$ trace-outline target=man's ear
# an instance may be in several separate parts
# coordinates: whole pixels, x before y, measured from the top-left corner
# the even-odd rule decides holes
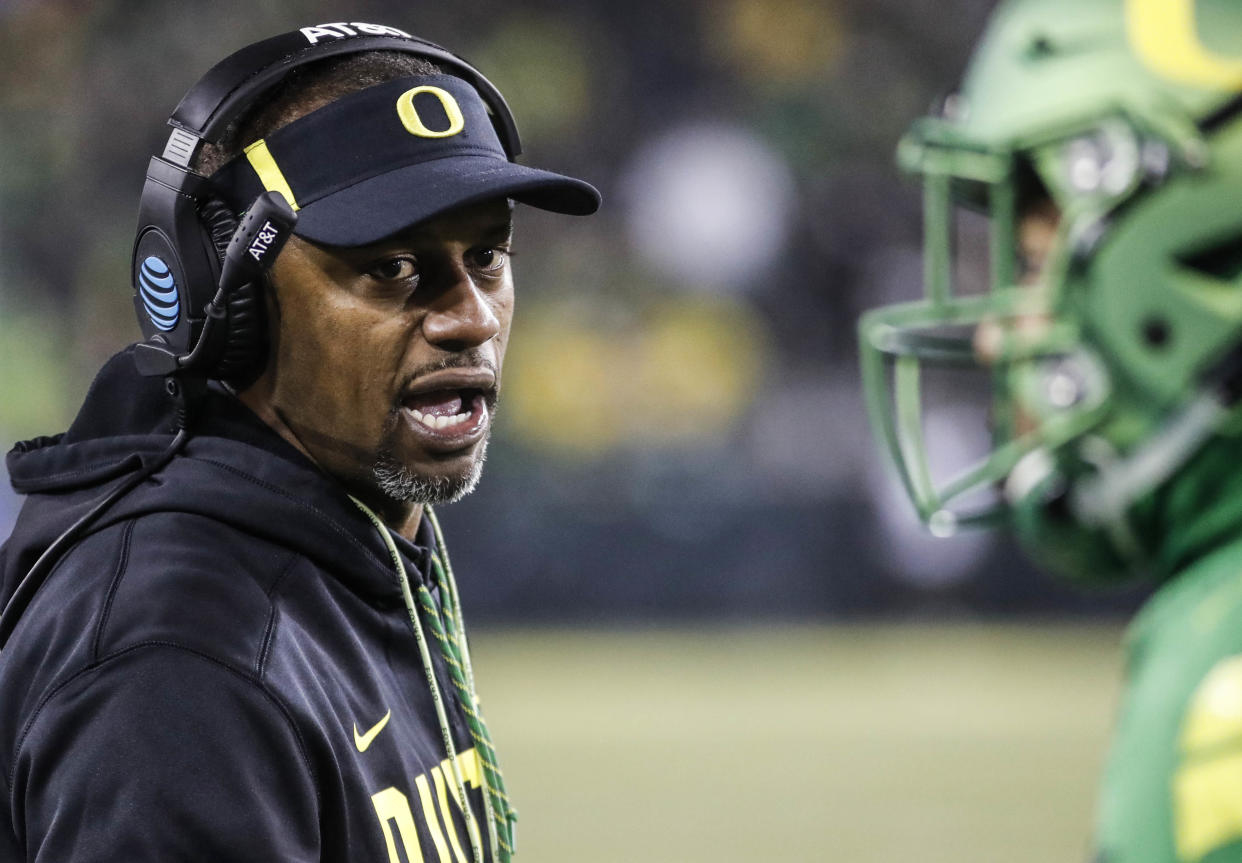
[[[245,395],[244,401],[257,411],[256,404],[249,404],[256,399],[263,399],[265,393],[271,392],[271,378],[275,370],[274,364],[279,349],[281,312],[276,282],[273,272],[263,273],[259,299],[263,307],[263,319],[262,324],[264,332],[261,338],[263,355],[257,358],[256,367],[241,386],[234,387],[236,394],[240,396]]]

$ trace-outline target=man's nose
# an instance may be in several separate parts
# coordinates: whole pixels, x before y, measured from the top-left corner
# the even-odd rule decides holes
[[[488,294],[478,286],[464,267],[458,267],[452,272],[450,282],[431,305],[423,321],[423,332],[429,342],[445,350],[461,350],[477,347],[500,334],[501,326]]]
[[[976,360],[987,366],[995,365],[1010,357],[1013,350],[1025,348],[1036,344],[1047,335],[1051,327],[1051,320],[1047,314],[1033,312],[1004,319],[985,317],[977,326],[972,340],[972,344]]]

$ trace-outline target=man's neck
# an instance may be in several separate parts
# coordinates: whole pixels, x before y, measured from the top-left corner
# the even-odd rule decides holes
[[[413,541],[417,533],[423,514],[423,505],[418,503],[410,503],[395,501],[384,495],[376,493],[373,488],[368,496],[357,489],[349,489],[350,493],[374,512],[387,527],[407,539]]]
[[[304,455],[324,473],[342,484],[349,493],[378,515],[385,525],[395,532],[412,541],[416,534],[423,515],[423,504],[395,500],[385,495],[373,483],[364,484],[346,481],[328,471],[305,445],[268,399],[264,398],[256,386],[237,394],[238,399],[244,404],[261,420]]]

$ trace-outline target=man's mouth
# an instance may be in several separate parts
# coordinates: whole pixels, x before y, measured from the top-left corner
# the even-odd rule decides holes
[[[451,453],[471,447],[486,436],[490,422],[491,408],[496,396],[496,376],[490,368],[450,368],[418,376],[401,398],[400,405],[407,427],[428,451],[444,454]]]
[[[476,389],[457,390],[439,390],[417,394],[406,399],[402,404],[416,422],[429,431],[451,433],[462,427],[469,428],[476,424],[480,417],[487,418],[487,402],[483,392]]]

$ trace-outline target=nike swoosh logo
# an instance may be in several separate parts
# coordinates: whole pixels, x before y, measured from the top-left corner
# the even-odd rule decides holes
[[[389,710],[382,719],[363,734],[359,733],[355,722],[353,729],[355,746],[359,752],[365,752],[370,746],[373,741],[384,728],[391,717],[391,710]]]

